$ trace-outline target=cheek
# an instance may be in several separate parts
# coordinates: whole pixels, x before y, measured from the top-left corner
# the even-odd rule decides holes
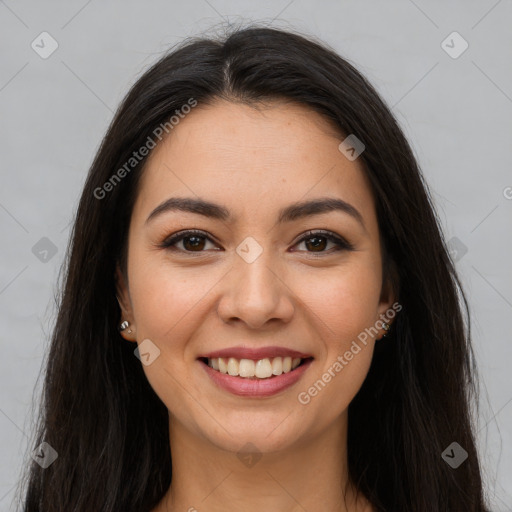
[[[305,279],[309,282],[303,287],[304,293],[303,298],[305,303],[316,313],[324,325],[324,331],[331,342],[340,346],[340,351],[344,344],[348,343],[366,328],[374,324],[377,319],[377,311],[380,295],[380,276],[373,266],[363,262],[342,268],[338,268],[320,277],[316,275],[314,279]]]
[[[327,420],[331,420],[342,411],[346,409],[359,390],[367,375],[372,359],[374,343],[370,329],[378,318],[377,313],[380,296],[380,274],[372,264],[353,266],[349,271],[341,272],[326,281],[321,294],[319,288],[315,288],[315,298],[323,327],[323,336],[326,353],[311,384],[311,397],[315,396],[315,406],[322,410],[330,407]],[[335,408],[326,404],[336,404]]]
[[[216,280],[213,272],[207,273],[199,269],[199,267],[186,269],[173,266],[161,258],[148,258],[138,260],[134,258],[130,286],[130,290],[137,328],[138,332],[143,336],[160,340],[169,344],[169,339],[180,339],[179,333],[187,330],[198,316],[202,302],[214,285]]]
[[[163,257],[147,254],[142,251],[138,254],[134,251],[130,266],[130,291],[136,324],[138,343],[148,338],[159,348],[160,354],[151,365],[143,365],[143,370],[149,383],[155,392],[170,411],[179,411],[190,398],[190,389],[185,389],[182,383],[190,380],[190,363],[193,356],[188,348],[188,342],[200,324],[202,300],[214,284],[212,277],[195,270],[174,267]]]

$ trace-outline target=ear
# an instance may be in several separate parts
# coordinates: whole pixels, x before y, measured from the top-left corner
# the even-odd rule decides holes
[[[385,314],[394,302],[394,295],[390,279],[387,279],[383,284],[380,297],[378,310],[379,316]]]
[[[402,307],[398,308],[396,303],[398,292],[397,288],[398,284],[398,275],[394,261],[389,266],[387,275],[383,283],[378,309],[378,315],[380,319],[391,326],[397,313]],[[387,330],[382,328],[381,330],[380,337],[381,337],[387,333]]]
[[[132,309],[128,286],[118,263],[117,265],[115,275],[117,298],[121,312],[120,324],[125,321],[129,322],[129,326],[126,328],[120,331],[121,336],[128,341],[136,341],[136,331],[134,317]]]

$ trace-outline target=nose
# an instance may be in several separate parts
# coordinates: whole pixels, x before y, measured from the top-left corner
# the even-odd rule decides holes
[[[281,322],[285,324],[292,319],[294,312],[294,294],[286,280],[282,267],[272,261],[271,251],[267,249],[254,261],[249,263],[242,258],[236,256],[233,268],[228,274],[223,283],[222,295],[218,305],[218,315],[226,323],[242,322],[251,329],[261,329],[267,324]]]

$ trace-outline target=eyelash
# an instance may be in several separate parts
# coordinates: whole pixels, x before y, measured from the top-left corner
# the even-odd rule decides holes
[[[354,247],[351,243],[329,231],[321,230],[313,231],[315,230],[306,232],[302,238],[297,241],[295,245],[303,242],[318,236],[325,238],[334,243],[338,247],[334,252],[322,251],[317,253],[309,251],[302,251],[314,255],[330,254],[342,250],[353,251]],[[172,235],[163,241],[159,246],[160,248],[179,251],[191,255],[195,253],[200,254],[206,251],[189,251],[173,247],[174,244],[181,241],[186,238],[193,236],[197,236],[208,239],[209,241],[213,242],[209,236],[205,232],[198,230],[186,230]]]

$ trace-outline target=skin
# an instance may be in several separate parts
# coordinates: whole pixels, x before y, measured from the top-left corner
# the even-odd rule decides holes
[[[361,159],[350,161],[337,149],[344,137],[320,115],[303,106],[273,102],[260,109],[219,100],[210,105],[198,105],[173,130],[168,138],[153,150],[143,175],[130,223],[127,280],[118,269],[118,295],[124,318],[129,321],[132,332],[122,331],[126,340],[139,343],[148,338],[160,349],[160,356],[143,369],[151,385],[168,409],[172,460],[172,485],[154,512],[243,510],[247,512],[274,511],[373,511],[362,495],[358,500],[347,473],[347,408],[367,376],[375,341],[386,332],[381,328],[353,358],[306,406],[296,399],[327,371],[364,329],[374,325],[395,301],[386,280],[383,286],[381,247],[374,201]],[[295,385],[271,398],[240,398],[215,386],[197,359],[202,353],[243,344],[252,347],[275,345],[296,349],[314,356],[312,365]],[[294,202],[324,197],[342,198],[360,211],[365,227],[349,215],[335,210],[280,225],[276,224],[278,210]],[[187,212],[166,212],[145,223],[151,212],[169,197],[197,197],[224,205],[237,219],[228,223]],[[339,250],[324,238],[320,249],[300,238],[308,230],[328,230],[354,244],[354,251]],[[175,243],[175,250],[158,247],[167,237],[186,228],[206,231],[198,250],[186,239]],[[248,235],[257,240],[264,252],[249,264],[234,251]],[[260,461],[248,468],[236,454],[249,441],[261,455]]]

